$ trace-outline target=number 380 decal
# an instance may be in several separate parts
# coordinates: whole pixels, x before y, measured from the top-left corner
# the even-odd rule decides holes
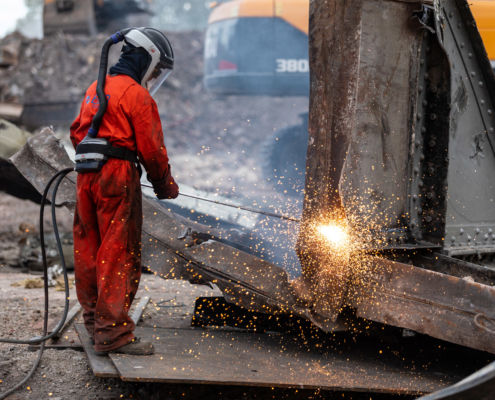
[[[309,61],[306,59],[276,59],[277,66],[276,73],[305,73],[309,72]]]

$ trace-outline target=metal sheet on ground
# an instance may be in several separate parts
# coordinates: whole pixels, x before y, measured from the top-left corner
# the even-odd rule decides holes
[[[355,351],[345,352],[340,349],[327,349],[324,354],[320,348],[310,345],[305,347],[303,339],[282,335],[268,335],[234,332],[223,332],[208,330],[181,330],[175,329],[141,328],[140,336],[146,340],[153,340],[157,352],[153,355],[145,357],[114,354],[109,355],[124,381],[235,385],[252,386],[312,388],[397,393],[429,393],[440,389],[452,383],[455,379],[431,370],[412,368],[398,368],[395,361],[386,357],[372,358]]]
[[[74,324],[75,328],[83,345],[84,349],[94,373],[94,375],[98,377],[117,378],[119,377],[119,373],[110,358],[106,355],[98,355],[95,351],[91,342],[88,334],[83,324]],[[138,327],[136,331],[139,329]]]

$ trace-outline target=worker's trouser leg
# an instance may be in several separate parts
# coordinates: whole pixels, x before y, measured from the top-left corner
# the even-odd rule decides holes
[[[125,345],[134,339],[133,331],[135,326],[128,313],[138,287],[141,273],[140,253],[141,243],[142,214],[141,191],[138,173],[134,165],[126,160],[110,159],[100,173],[79,174],[77,180],[77,204],[74,222],[74,243],[76,288],[78,299],[84,310],[83,318],[86,328],[95,341],[95,351],[110,351]]]

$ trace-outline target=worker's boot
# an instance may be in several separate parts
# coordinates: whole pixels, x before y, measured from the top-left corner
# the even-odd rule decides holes
[[[134,340],[127,344],[119,348],[110,351],[110,353],[117,353],[133,355],[151,355],[155,353],[155,347],[151,342],[147,341],[143,341],[139,338],[135,338]]]

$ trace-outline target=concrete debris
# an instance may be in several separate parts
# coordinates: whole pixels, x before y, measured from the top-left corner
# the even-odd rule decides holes
[[[14,66],[18,63],[18,58],[20,50],[22,43],[23,36],[19,33],[15,32],[3,40],[0,47],[0,67],[3,68]]]
[[[48,285],[49,287],[53,287],[55,286],[57,282],[57,278],[61,277],[63,273],[63,268],[59,265],[58,264],[48,268],[47,272],[48,278]]]

